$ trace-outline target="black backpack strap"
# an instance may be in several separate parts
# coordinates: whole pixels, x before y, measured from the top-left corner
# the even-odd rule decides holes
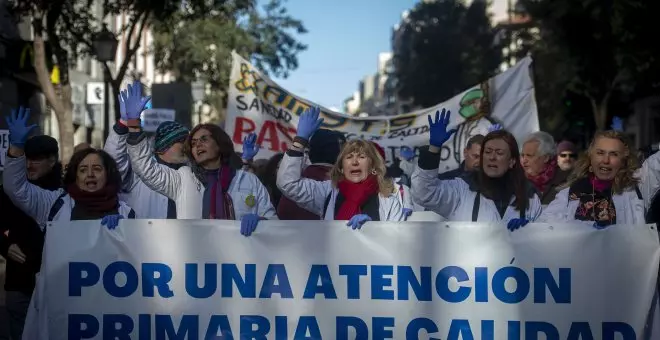
[[[324,203],[324,207],[322,213],[322,214],[320,217],[321,220],[324,220],[329,204],[332,195],[332,191],[331,191],[326,198]]]
[[[643,198],[641,192],[641,190],[640,190],[638,185],[635,185],[635,189],[638,199],[642,200]]]
[[[62,207],[64,203],[63,197],[67,195],[67,193],[63,192],[57,199],[51,207],[51,208],[49,212],[47,221],[50,222],[52,221]]]
[[[480,192],[478,191],[476,192],[475,193],[475,197],[473,205],[472,216],[472,220],[473,222],[477,222],[479,213],[480,205]]]

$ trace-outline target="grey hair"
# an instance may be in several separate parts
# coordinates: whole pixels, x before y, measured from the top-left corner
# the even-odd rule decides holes
[[[540,156],[544,156],[547,155],[552,157],[556,155],[556,144],[554,138],[549,133],[541,131],[537,131],[528,135],[524,140],[523,144],[534,141],[539,143],[538,150]]]

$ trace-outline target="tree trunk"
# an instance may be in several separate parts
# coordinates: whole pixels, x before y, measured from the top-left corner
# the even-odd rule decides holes
[[[589,98],[592,108],[595,126],[597,131],[602,131],[608,129],[607,125],[608,111],[608,107],[609,103],[610,93],[608,93],[599,101],[594,98],[590,96]]]
[[[34,65],[40,86],[58,121],[60,158],[63,164],[68,163],[73,151],[73,137],[74,133],[73,129],[72,118],[71,87],[68,81],[62,85],[61,96],[57,95],[54,84],[51,83],[50,73],[46,64],[46,56],[45,45],[43,37],[40,33],[35,32],[34,39]],[[63,68],[59,72],[69,72]]]

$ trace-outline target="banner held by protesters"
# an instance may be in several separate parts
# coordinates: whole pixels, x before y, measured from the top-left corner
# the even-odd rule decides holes
[[[599,231],[580,225],[555,225],[533,224],[512,234],[499,224],[417,222],[406,224],[380,222],[368,223],[358,232],[346,229],[342,222],[319,222],[311,229],[308,222],[267,221],[251,239],[239,236],[237,221],[163,220],[124,220],[114,232],[99,226],[95,220],[52,224],[48,230],[43,265],[29,318],[38,325],[28,323],[25,328],[49,333],[52,339],[130,338],[151,339],[204,339],[231,334],[235,338],[291,339],[305,337],[335,339],[415,339],[426,336],[443,339],[536,339],[542,335],[548,339],[640,339],[654,294],[660,250],[655,226],[621,225]],[[162,245],[179,244],[176,249]]]
[[[458,113],[452,116],[452,123],[458,130],[451,143],[447,143],[443,150],[441,171],[457,168],[463,158],[462,151],[468,139],[476,134],[486,134],[489,127],[495,123],[500,123],[518,138],[539,129],[539,125],[533,83],[530,74],[531,58],[525,58],[515,66],[495,77],[433,107],[395,116],[353,117],[322,108],[322,116],[325,122],[323,127],[344,132],[348,138],[363,138],[375,141],[385,148],[388,162],[398,155],[400,146],[416,147],[424,145],[428,140],[427,114],[445,108]],[[227,118],[225,124],[226,131],[231,136],[237,151],[241,150],[242,140],[251,132],[257,133],[258,142],[262,147],[260,156],[267,158],[278,152],[283,152],[294,136],[298,118],[309,106],[316,106],[313,102],[297,96],[278,85],[237,54],[233,52],[233,63],[228,94]]]

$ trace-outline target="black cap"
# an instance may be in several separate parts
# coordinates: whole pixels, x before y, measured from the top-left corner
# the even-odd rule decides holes
[[[37,159],[44,158],[52,156],[57,156],[59,152],[58,142],[52,137],[45,135],[39,135],[28,139],[25,144],[24,149],[25,154],[26,158],[31,159]]]

